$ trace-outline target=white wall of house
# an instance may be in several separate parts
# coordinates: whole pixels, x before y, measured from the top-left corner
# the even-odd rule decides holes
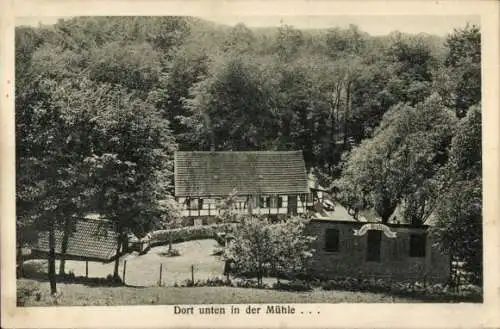
[[[218,198],[202,198],[201,204],[198,198],[192,198],[188,203],[186,197],[180,197],[176,199],[182,206],[182,215],[187,217],[204,216],[215,216],[219,214],[218,206],[220,202]],[[261,202],[258,197],[252,197],[252,212],[255,214],[288,214],[288,195],[280,195],[281,201],[278,201],[278,196],[263,195],[260,197],[265,199]],[[248,208],[246,203],[247,197],[238,197],[235,203],[235,211],[241,213],[248,213]],[[303,196],[301,200],[298,196],[297,201],[297,213],[304,213],[306,205],[305,199]],[[277,202],[281,203],[279,208]]]

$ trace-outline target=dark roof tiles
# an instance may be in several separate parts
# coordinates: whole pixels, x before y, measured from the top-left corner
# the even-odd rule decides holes
[[[78,257],[97,260],[108,261],[112,259],[115,255],[117,247],[117,234],[112,229],[110,221],[90,219],[76,219],[75,229],[70,236],[68,242],[68,246],[66,254],[68,256]],[[48,232],[44,231],[39,233],[38,241],[33,249],[38,251],[49,252]],[[55,250],[56,254],[60,254],[63,235],[62,230],[56,230],[55,234],[56,242],[56,246]]]
[[[265,194],[295,194],[308,193],[308,187],[306,171],[302,151],[229,151],[225,152],[175,152],[175,196],[224,196],[230,194],[235,189],[238,194],[246,195]]]

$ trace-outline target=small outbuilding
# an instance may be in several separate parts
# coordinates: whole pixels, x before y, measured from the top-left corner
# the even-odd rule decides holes
[[[90,216],[86,218],[75,218],[73,228],[67,236],[67,248],[63,258],[70,260],[81,260],[107,262],[111,261],[117,257],[117,248],[118,244],[117,239],[117,234],[113,228],[112,223],[106,220],[98,218],[95,216]],[[47,231],[43,231],[38,234],[38,238],[35,244],[31,249],[32,256],[47,257],[49,250],[49,235]],[[64,234],[63,230],[55,230],[55,249],[56,257],[59,258],[63,255],[62,249]]]

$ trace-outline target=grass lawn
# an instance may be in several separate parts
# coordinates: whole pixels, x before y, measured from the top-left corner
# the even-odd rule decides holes
[[[341,291],[327,291],[317,288],[309,292],[289,292],[276,290],[232,287],[174,287],[174,283],[181,284],[191,278],[191,265],[194,265],[195,281],[218,277],[222,279],[224,264],[213,252],[217,245],[216,240],[199,240],[175,244],[174,248],[180,251],[180,257],[168,257],[163,254],[168,250],[168,246],[160,246],[153,248],[145,255],[134,253],[123,256],[120,260],[120,276],[122,273],[124,260],[127,260],[125,286],[99,286],[81,283],[57,282],[58,292],[63,293],[59,300],[59,305],[71,306],[100,305],[180,304],[214,304],[237,303],[367,303],[402,302],[420,302],[416,299],[393,296],[381,293]],[[44,306],[55,305],[49,293],[49,284],[47,280],[47,260],[31,260],[24,263],[24,268],[27,278],[17,279],[18,288],[37,287],[40,292],[25,301],[25,306]],[[114,263],[89,262],[89,278],[104,278],[113,273]],[[67,261],[66,272],[72,272],[77,276],[85,276],[85,261]],[[162,287],[158,286],[160,264],[163,264]],[[269,285],[275,282],[275,278],[264,278],[264,282]],[[30,278],[30,274],[38,274]]]
[[[66,284],[60,283],[57,288],[62,294],[58,305],[69,306],[79,306],[100,305],[104,306],[123,305],[145,305],[158,304],[162,305],[181,304],[204,304],[251,303],[362,303],[419,302],[415,300],[374,293],[364,292],[326,291],[318,289],[308,292],[289,292],[264,289],[225,287],[90,287],[80,284]],[[49,285],[46,281],[40,284],[41,297],[40,301],[30,300],[26,302],[25,306],[48,306],[53,305],[49,292]],[[21,279],[17,282],[22,285],[34,284],[27,279]]]
[[[215,240],[208,239],[204,240],[197,240],[174,244],[173,247],[180,252],[180,256],[174,257],[168,257],[163,254],[168,250],[168,246],[161,246],[155,247],[150,250],[145,255],[140,255],[136,252],[122,256],[120,262],[119,273],[122,277],[124,260],[127,260],[125,280],[126,284],[136,286],[156,286],[159,279],[160,264],[163,264],[162,283],[167,286],[172,286],[176,283],[180,284],[191,278],[191,265],[194,265],[195,280],[205,280],[212,277],[220,277],[223,275],[224,263],[216,256],[212,255],[214,250],[218,245]],[[107,263],[93,262],[89,262],[89,277],[97,277],[104,278],[113,273],[114,266],[114,262]],[[25,262],[24,268],[29,278],[29,272],[35,271],[47,273],[47,260],[32,260]],[[66,273],[72,272],[77,276],[85,276],[85,261],[66,261]],[[58,269],[59,261],[56,261],[56,269]]]

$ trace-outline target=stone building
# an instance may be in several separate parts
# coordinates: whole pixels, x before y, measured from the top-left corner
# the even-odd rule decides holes
[[[434,246],[433,239],[429,232],[430,226],[426,225],[416,226],[392,223],[383,224],[374,220],[357,221],[352,218],[343,207],[337,205],[334,212],[330,212],[325,216],[315,215],[308,226],[308,233],[316,237],[313,247],[315,251],[310,263],[310,269],[316,274],[326,277],[383,278],[396,281],[444,282],[449,278],[450,270],[450,258]]]

